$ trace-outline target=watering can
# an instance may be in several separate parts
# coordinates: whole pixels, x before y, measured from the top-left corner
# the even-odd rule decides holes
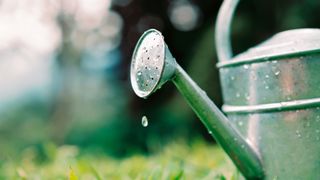
[[[180,92],[215,139],[229,156],[246,179],[320,179],[320,80],[319,76],[320,70],[320,29],[298,29],[281,32],[275,35],[268,40],[253,48],[234,57],[232,55],[229,34],[232,17],[239,0],[225,0],[219,12],[216,27],[216,44],[219,61],[217,65],[219,69],[224,102],[221,112],[219,109],[178,64],[170,52],[161,33],[154,29],[150,29],[142,35],[137,44],[132,57],[130,77],[133,90],[139,97],[146,98],[156,91],[167,81],[172,81]]]

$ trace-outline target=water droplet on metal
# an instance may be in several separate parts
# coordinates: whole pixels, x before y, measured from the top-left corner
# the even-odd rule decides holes
[[[245,95],[246,100],[250,100],[250,96],[247,92]]]
[[[265,75],[266,78],[270,78],[269,77],[268,73],[267,75]]]
[[[296,130],[296,134],[299,139],[301,136],[301,134],[299,130]]]
[[[146,116],[143,116],[141,122],[143,127],[147,127],[148,125],[148,120]]]
[[[244,69],[248,69],[249,67],[250,66],[246,64],[242,67],[244,67]]]
[[[141,70],[140,72],[139,70],[137,73],[138,76],[141,76],[142,74]]]
[[[280,73],[280,71],[276,71],[275,74],[277,77]]]

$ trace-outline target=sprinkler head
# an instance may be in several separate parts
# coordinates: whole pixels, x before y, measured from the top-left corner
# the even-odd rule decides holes
[[[149,29],[141,36],[137,43],[132,57],[130,74],[131,84],[136,95],[143,98],[146,98],[162,86],[165,82],[169,80],[173,77],[176,67],[176,62],[169,50],[165,42],[164,43],[164,38],[160,32],[154,29]]]

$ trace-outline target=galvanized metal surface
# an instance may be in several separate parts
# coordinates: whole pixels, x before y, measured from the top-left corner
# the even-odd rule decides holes
[[[160,32],[154,29],[150,29],[143,34],[139,40],[137,44],[133,53],[130,72],[131,84],[134,91],[139,97],[146,98],[152,93],[161,87],[163,83],[172,77],[174,70],[175,61],[165,43],[164,38]]]
[[[220,68],[241,64],[245,64],[257,62],[267,61],[271,61],[275,59],[279,60],[288,58],[289,57],[295,57],[298,55],[307,55],[311,53],[320,53],[320,29],[303,28],[305,29],[297,29],[281,32],[275,35],[266,41],[250,49],[245,52],[238,55],[231,60],[221,61],[216,66]]]
[[[220,68],[220,75],[225,105],[223,107],[230,121],[240,132],[242,136],[252,143],[251,146],[258,152],[262,165],[264,173],[263,179],[320,179],[320,75],[320,30],[316,29],[298,29],[280,33],[255,48],[253,48],[233,58],[227,59],[221,59],[217,66]],[[223,6],[228,8],[221,9],[228,12],[220,12],[220,14],[227,14],[229,17],[218,16],[216,36],[220,36],[221,38],[216,37],[216,46],[226,51],[218,51],[220,57],[230,56],[232,54],[230,46],[224,46],[229,39],[229,31],[222,31],[222,29],[230,29],[230,27],[225,27],[225,24],[230,25],[231,17],[235,9],[236,5],[228,6],[232,2],[237,4],[238,0],[225,0]],[[249,178],[245,173],[242,174]]]

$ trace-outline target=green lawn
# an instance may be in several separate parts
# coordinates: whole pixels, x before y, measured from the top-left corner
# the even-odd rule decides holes
[[[231,162],[221,149],[217,146],[208,144],[201,141],[197,141],[190,144],[179,142],[169,144],[164,147],[159,147],[157,152],[149,155],[135,154],[125,158],[115,158],[102,153],[90,151],[82,152],[77,146],[66,146],[56,147],[51,144],[44,145],[44,151],[46,160],[39,161],[39,153],[32,147],[26,149],[16,157],[7,156],[0,164],[0,179],[83,179],[87,180],[94,179],[238,179],[239,174]]]

